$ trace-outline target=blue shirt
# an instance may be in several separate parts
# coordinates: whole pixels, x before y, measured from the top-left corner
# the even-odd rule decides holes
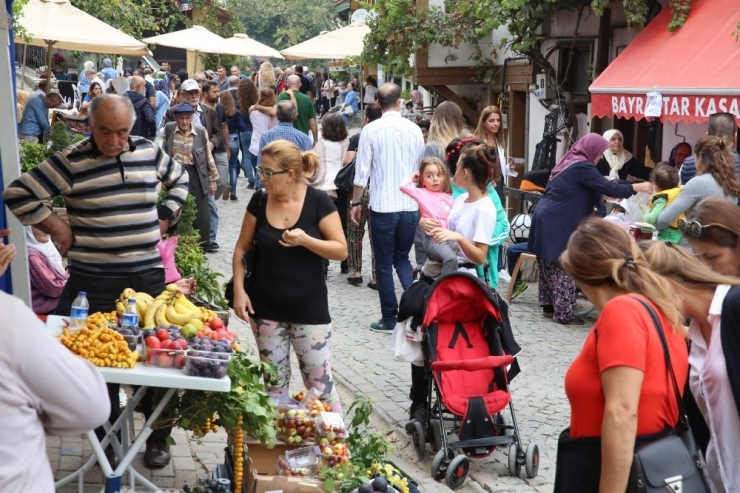
[[[350,90],[345,96],[344,102],[345,106],[351,106],[355,114],[358,112],[358,99],[357,94],[354,90]]]
[[[260,165],[261,151],[268,144],[277,140],[287,140],[295,144],[301,152],[311,150],[313,146],[310,138],[304,133],[294,128],[291,123],[284,122],[280,122],[276,127],[263,133],[260,139],[259,146],[259,150],[257,162],[258,166]]]
[[[80,92],[80,94],[88,94],[91,83],[87,78],[84,73],[85,72],[82,72],[79,77],[78,84],[78,88]]]
[[[117,72],[114,68],[110,67],[106,67],[101,71],[104,77],[104,82],[106,82],[110,80],[118,77],[118,73]]]
[[[155,118],[155,124],[158,129],[167,111],[170,107],[170,102],[168,97],[161,91],[156,91],[156,100],[154,108]]]
[[[18,126],[18,133],[31,136],[39,136],[50,131],[50,125],[48,117],[48,109],[45,101],[45,97],[37,96],[28,99],[23,112],[23,116]]]

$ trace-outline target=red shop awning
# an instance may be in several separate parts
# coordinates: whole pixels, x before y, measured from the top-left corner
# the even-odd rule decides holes
[[[740,121],[740,43],[733,34],[740,19],[740,0],[691,0],[689,17],[681,28],[671,33],[666,29],[672,14],[667,6],[663,9],[590,86],[593,117],[606,117],[643,118],[647,92],[657,91],[663,95],[662,121],[679,122],[705,122],[711,114],[718,112],[732,112]]]

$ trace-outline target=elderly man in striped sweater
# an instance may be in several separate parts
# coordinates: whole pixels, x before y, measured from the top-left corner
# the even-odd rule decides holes
[[[93,131],[91,137],[54,155],[10,184],[3,194],[3,199],[12,213],[25,225],[31,225],[49,234],[60,247],[60,254],[68,256],[70,276],[54,313],[69,316],[72,303],[79,291],[87,291],[91,312],[115,310],[115,301],[123,289],[130,288],[157,296],[165,287],[165,274],[157,244],[187,198],[189,178],[183,167],[152,142],[143,138],[129,136],[136,116],[130,99],[115,95],[101,95],[94,99],[89,111]],[[145,461],[149,467],[164,467],[170,460],[165,441],[169,432],[157,429],[148,439]],[[58,195],[65,198],[69,224],[46,207],[43,201]],[[118,386],[109,385],[111,404],[111,422],[115,422],[119,409]],[[165,201],[157,207],[159,184],[167,191]],[[145,412],[152,403],[146,397],[142,402]]]

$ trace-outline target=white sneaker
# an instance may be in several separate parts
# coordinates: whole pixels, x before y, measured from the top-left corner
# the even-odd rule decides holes
[[[505,269],[501,269],[498,274],[499,278],[499,280],[506,283],[510,283],[511,281],[511,277],[509,274]]]

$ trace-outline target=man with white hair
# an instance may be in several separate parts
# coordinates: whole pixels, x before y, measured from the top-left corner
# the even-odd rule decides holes
[[[83,69],[80,74],[78,82],[78,88],[81,94],[87,94],[92,80],[96,75],[94,63],[89,60],[83,63]]]
[[[113,65],[113,61],[109,58],[105,58],[103,61],[103,68],[101,72],[104,78],[104,82],[107,82],[119,76]]]
[[[62,293],[55,314],[69,316],[72,303],[80,291],[87,292],[90,313],[115,311],[115,299],[127,288],[157,296],[165,289],[164,267],[157,245],[187,199],[189,178],[182,166],[151,141],[129,135],[136,115],[130,100],[123,96],[104,94],[94,98],[89,110],[92,136],[55,154],[10,184],[1,196],[7,207],[24,225],[33,226],[50,235],[62,254],[68,256],[70,276]],[[167,442],[170,430],[156,430],[148,437],[144,461],[148,467],[164,467],[170,460]],[[54,196],[62,196],[67,204],[68,223],[45,205]],[[120,411],[118,384],[109,384],[111,411],[110,422],[114,423]],[[146,416],[150,415],[152,400],[150,393],[141,402]],[[159,183],[166,195],[161,205],[157,205]],[[99,437],[105,435],[105,430],[98,429]]]

